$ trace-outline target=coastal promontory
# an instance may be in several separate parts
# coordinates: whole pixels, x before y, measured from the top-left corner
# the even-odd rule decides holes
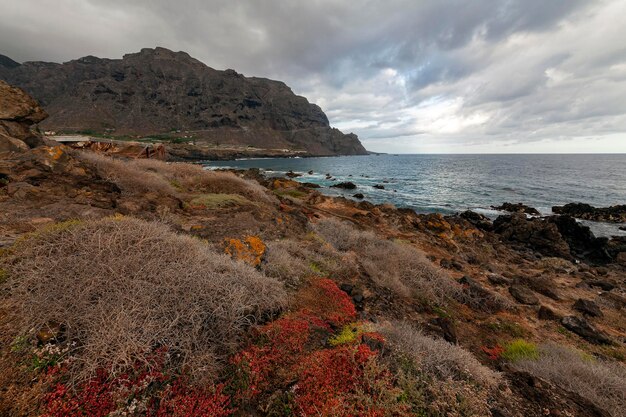
[[[301,152],[303,156],[352,155],[367,153],[355,134],[345,134],[330,126],[329,120],[320,107],[297,95],[283,82],[254,77],[247,77],[231,69],[222,71],[211,68],[188,54],[157,47],[126,55],[121,59],[106,59],[89,56],[63,63],[33,62],[18,63],[8,57],[0,56],[0,79],[23,89],[39,101],[50,117],[40,124],[42,130],[122,138],[151,137],[165,141],[184,142],[214,147],[225,146]]]

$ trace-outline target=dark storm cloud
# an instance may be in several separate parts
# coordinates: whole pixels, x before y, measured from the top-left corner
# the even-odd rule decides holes
[[[337,127],[358,133],[370,148],[390,147],[411,151],[423,140],[445,143],[495,143],[499,140],[534,141],[545,139],[626,132],[626,30],[620,19],[626,11],[623,0],[427,0],[355,1],[331,0],[294,1],[286,0],[225,1],[103,0],[0,0],[0,52],[20,61],[29,60],[65,61],[89,54],[111,58],[157,45],[184,51],[217,69],[232,68],[245,74],[282,79],[297,92],[320,104]]]

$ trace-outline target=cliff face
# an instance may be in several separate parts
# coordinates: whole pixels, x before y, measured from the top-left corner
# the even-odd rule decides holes
[[[189,131],[201,142],[272,148],[302,149],[316,155],[351,154],[365,154],[365,150],[354,134],[347,135],[330,127],[328,119],[319,107],[296,95],[282,82],[259,78],[248,78],[232,70],[218,71],[207,66],[183,52],[173,52],[161,47],[126,55],[121,59],[103,59],[89,56],[61,64],[38,62],[29,62],[19,65],[4,56],[0,61],[0,78],[25,90],[38,100],[51,116],[40,125],[45,129],[78,131],[89,130],[119,134],[161,134],[176,131]]]

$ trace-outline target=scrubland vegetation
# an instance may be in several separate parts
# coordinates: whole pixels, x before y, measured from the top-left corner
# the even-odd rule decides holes
[[[145,363],[156,347],[165,346],[175,353],[171,360],[173,365],[190,369],[197,375],[215,376],[221,361],[236,348],[243,331],[261,318],[286,306],[286,294],[279,282],[262,274],[245,264],[213,251],[206,243],[194,238],[173,233],[168,227],[157,223],[122,217],[89,222],[68,222],[23,238],[6,257],[7,269],[12,278],[9,283],[15,310],[15,319],[21,322],[20,329],[27,335],[30,329],[44,329],[51,323],[60,323],[63,328],[56,337],[76,342],[75,350],[67,353],[73,357],[72,366],[81,378],[93,376],[98,369],[105,369],[114,376],[123,372],[137,360]]]

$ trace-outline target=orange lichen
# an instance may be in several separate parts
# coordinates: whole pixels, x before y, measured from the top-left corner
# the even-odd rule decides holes
[[[270,185],[272,190],[280,189],[297,187],[301,184],[297,182],[297,181],[285,179],[281,179],[277,178],[272,181]]]
[[[255,236],[246,236],[243,240],[231,238],[225,239],[224,246],[224,252],[235,259],[243,261],[255,267],[259,266],[266,251],[266,246],[261,239]]]

